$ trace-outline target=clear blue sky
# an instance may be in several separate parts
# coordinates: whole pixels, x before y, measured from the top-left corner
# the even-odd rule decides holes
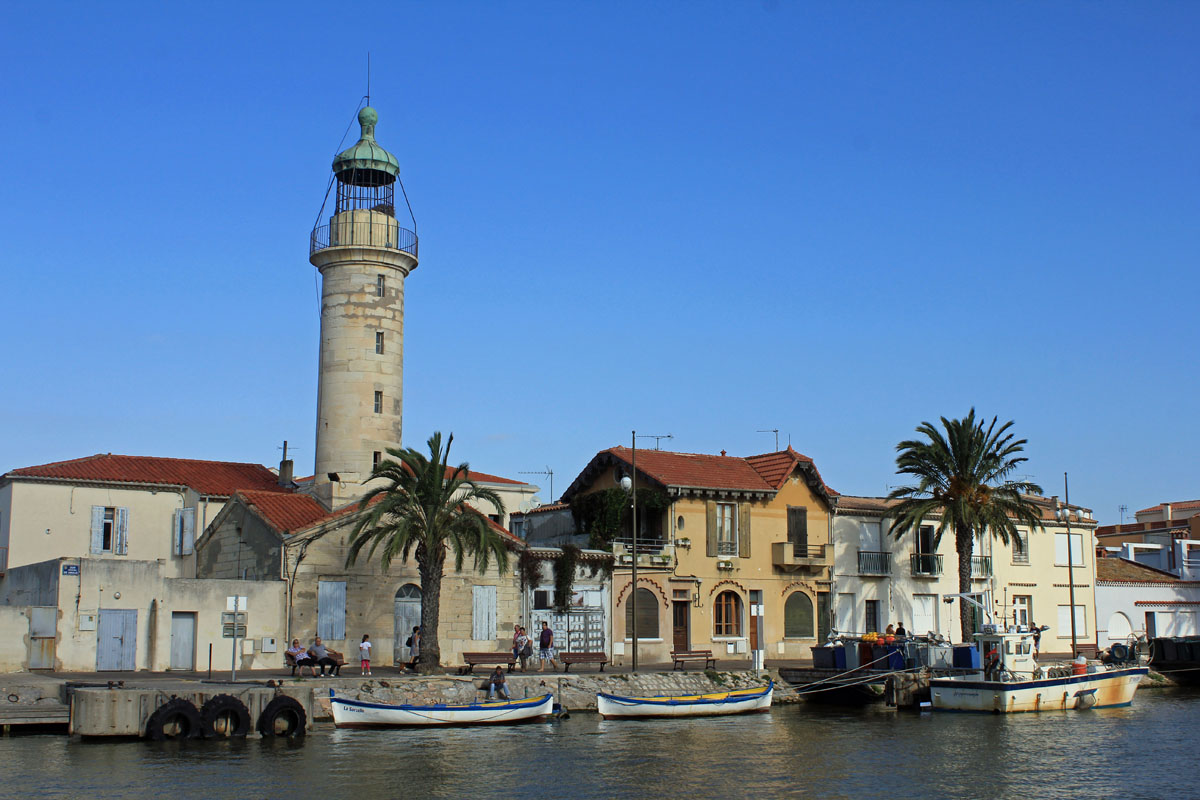
[[[11,5],[0,28],[3,278],[0,300],[0,470],[105,451],[276,463],[281,440],[291,440],[301,474],[312,468],[319,305],[306,245],[327,185],[330,161],[364,91],[366,51],[371,50],[378,139],[398,155],[421,235],[421,266],[407,281],[404,444],[421,445],[432,430],[454,431],[456,457],[503,476],[552,467],[559,493],[599,449],[628,441],[630,430],[675,434],[670,449],[743,455],[773,449],[770,427],[815,461],[830,485],[845,493],[880,494],[894,483],[894,445],[923,420],[977,410],[1014,421],[1029,443],[1028,473],[1056,495],[1070,470],[1073,499],[1115,523],[1119,509],[1200,497],[1200,376],[1196,305],[1200,298],[1200,5],[1192,3],[408,3],[337,6],[283,4]]]

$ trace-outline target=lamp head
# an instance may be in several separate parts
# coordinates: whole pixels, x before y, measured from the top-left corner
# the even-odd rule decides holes
[[[632,481],[631,477],[627,475],[623,475],[620,480],[620,485],[621,489],[627,492],[631,491],[632,485]]]

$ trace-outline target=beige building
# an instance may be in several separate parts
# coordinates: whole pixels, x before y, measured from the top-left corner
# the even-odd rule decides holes
[[[226,673],[235,663],[238,670],[282,667],[281,628],[284,604],[284,586],[279,582],[187,579],[164,577],[164,564],[158,561],[88,558],[60,558],[11,569],[0,582],[0,641],[7,643],[0,650],[0,672],[31,670],[64,671],[207,670]],[[241,613],[235,620],[232,610],[235,596]]]
[[[63,557],[159,562],[162,577],[194,577],[193,547],[195,535],[217,516],[231,494],[240,489],[263,491],[289,491],[272,471],[258,464],[102,454],[88,457],[17,469],[0,476],[0,575],[7,569]]]
[[[636,451],[636,474],[639,502],[639,541],[634,554],[628,496],[620,488],[621,477],[633,476],[634,453],[620,446],[598,453],[564,493],[579,524],[579,533],[591,537],[591,547],[611,547],[616,560],[612,580],[612,658],[618,663],[631,661],[635,604],[639,660],[644,663],[669,662],[672,650],[712,650],[717,658],[750,661],[757,649],[767,658],[808,658],[811,646],[826,635],[830,579],[830,523],[836,495],[822,480],[811,459],[792,450],[747,457],[678,453],[654,450]],[[632,558],[638,558],[637,601],[632,603]]]
[[[409,659],[404,643],[421,618],[420,581],[415,561],[394,561],[388,573],[383,571],[378,560],[364,552],[353,566],[346,567],[349,537],[358,516],[356,502],[330,512],[311,495],[268,492],[238,492],[196,543],[198,571],[203,578],[282,581],[286,588],[282,624],[286,639],[299,638],[307,644],[317,635],[337,651],[352,652],[364,633],[370,634],[379,663],[403,663]],[[469,558],[462,573],[454,573],[451,560],[442,585],[439,638],[443,664],[460,663],[461,652],[503,650],[514,622],[523,619],[524,606],[515,569],[502,576],[494,565],[481,575],[472,568]],[[534,493],[537,487],[482,473],[470,473],[471,478],[499,493],[506,509]],[[507,518],[492,509],[480,509],[496,532],[517,549],[522,544],[497,521]]]
[[[951,531],[935,544],[936,518],[915,533],[898,540],[888,533],[893,520],[888,511],[897,502],[878,497],[840,496],[834,521],[833,626],[841,632],[853,634],[882,631],[887,625],[902,622],[910,633],[921,636],[932,631],[956,642],[961,638],[959,619],[960,601],[946,596],[959,593],[957,556]],[[1045,528],[1033,531],[1020,527],[1020,542],[1005,544],[992,536],[976,542],[972,562],[972,591],[991,590],[994,617],[1008,625],[1050,625],[1040,644],[1044,653],[1069,653],[1071,632],[1069,570],[1074,572],[1076,632],[1078,642],[1090,649],[1096,645],[1094,520],[1089,509],[1071,505],[1070,552],[1074,570],[1068,568],[1068,545],[1066,524],[1055,519],[1058,498],[1032,498],[1042,511]]]

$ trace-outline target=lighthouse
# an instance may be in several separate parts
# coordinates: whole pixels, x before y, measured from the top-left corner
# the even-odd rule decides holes
[[[357,114],[362,133],[356,144],[337,155],[332,163],[334,199],[333,215],[319,220],[310,237],[310,260],[322,277],[317,416],[314,490],[328,508],[352,501],[367,491],[362,483],[389,448],[401,446],[404,297],[404,280],[418,264],[417,233],[401,226],[396,218],[394,192],[399,174],[398,160],[375,140],[378,113],[368,105]]]

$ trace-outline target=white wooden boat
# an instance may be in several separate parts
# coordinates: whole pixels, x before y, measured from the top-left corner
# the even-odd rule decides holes
[[[1032,655],[1033,635],[1028,632],[998,632],[986,625],[984,633],[975,634],[984,669],[967,675],[933,678],[929,681],[933,710],[1011,713],[1090,709],[1130,705],[1141,678],[1149,671],[1144,667],[1107,668],[1102,665],[1070,665],[1049,668],[1038,666]]]
[[[503,700],[459,705],[439,704],[427,706],[377,703],[336,697],[330,689],[330,699],[335,725],[339,727],[365,727],[503,724],[537,720],[553,713],[553,696],[549,694],[518,700]]]
[[[764,687],[697,695],[625,697],[601,693],[597,693],[597,708],[603,718],[640,717],[677,717],[722,715],[769,711],[772,702],[773,681]]]

